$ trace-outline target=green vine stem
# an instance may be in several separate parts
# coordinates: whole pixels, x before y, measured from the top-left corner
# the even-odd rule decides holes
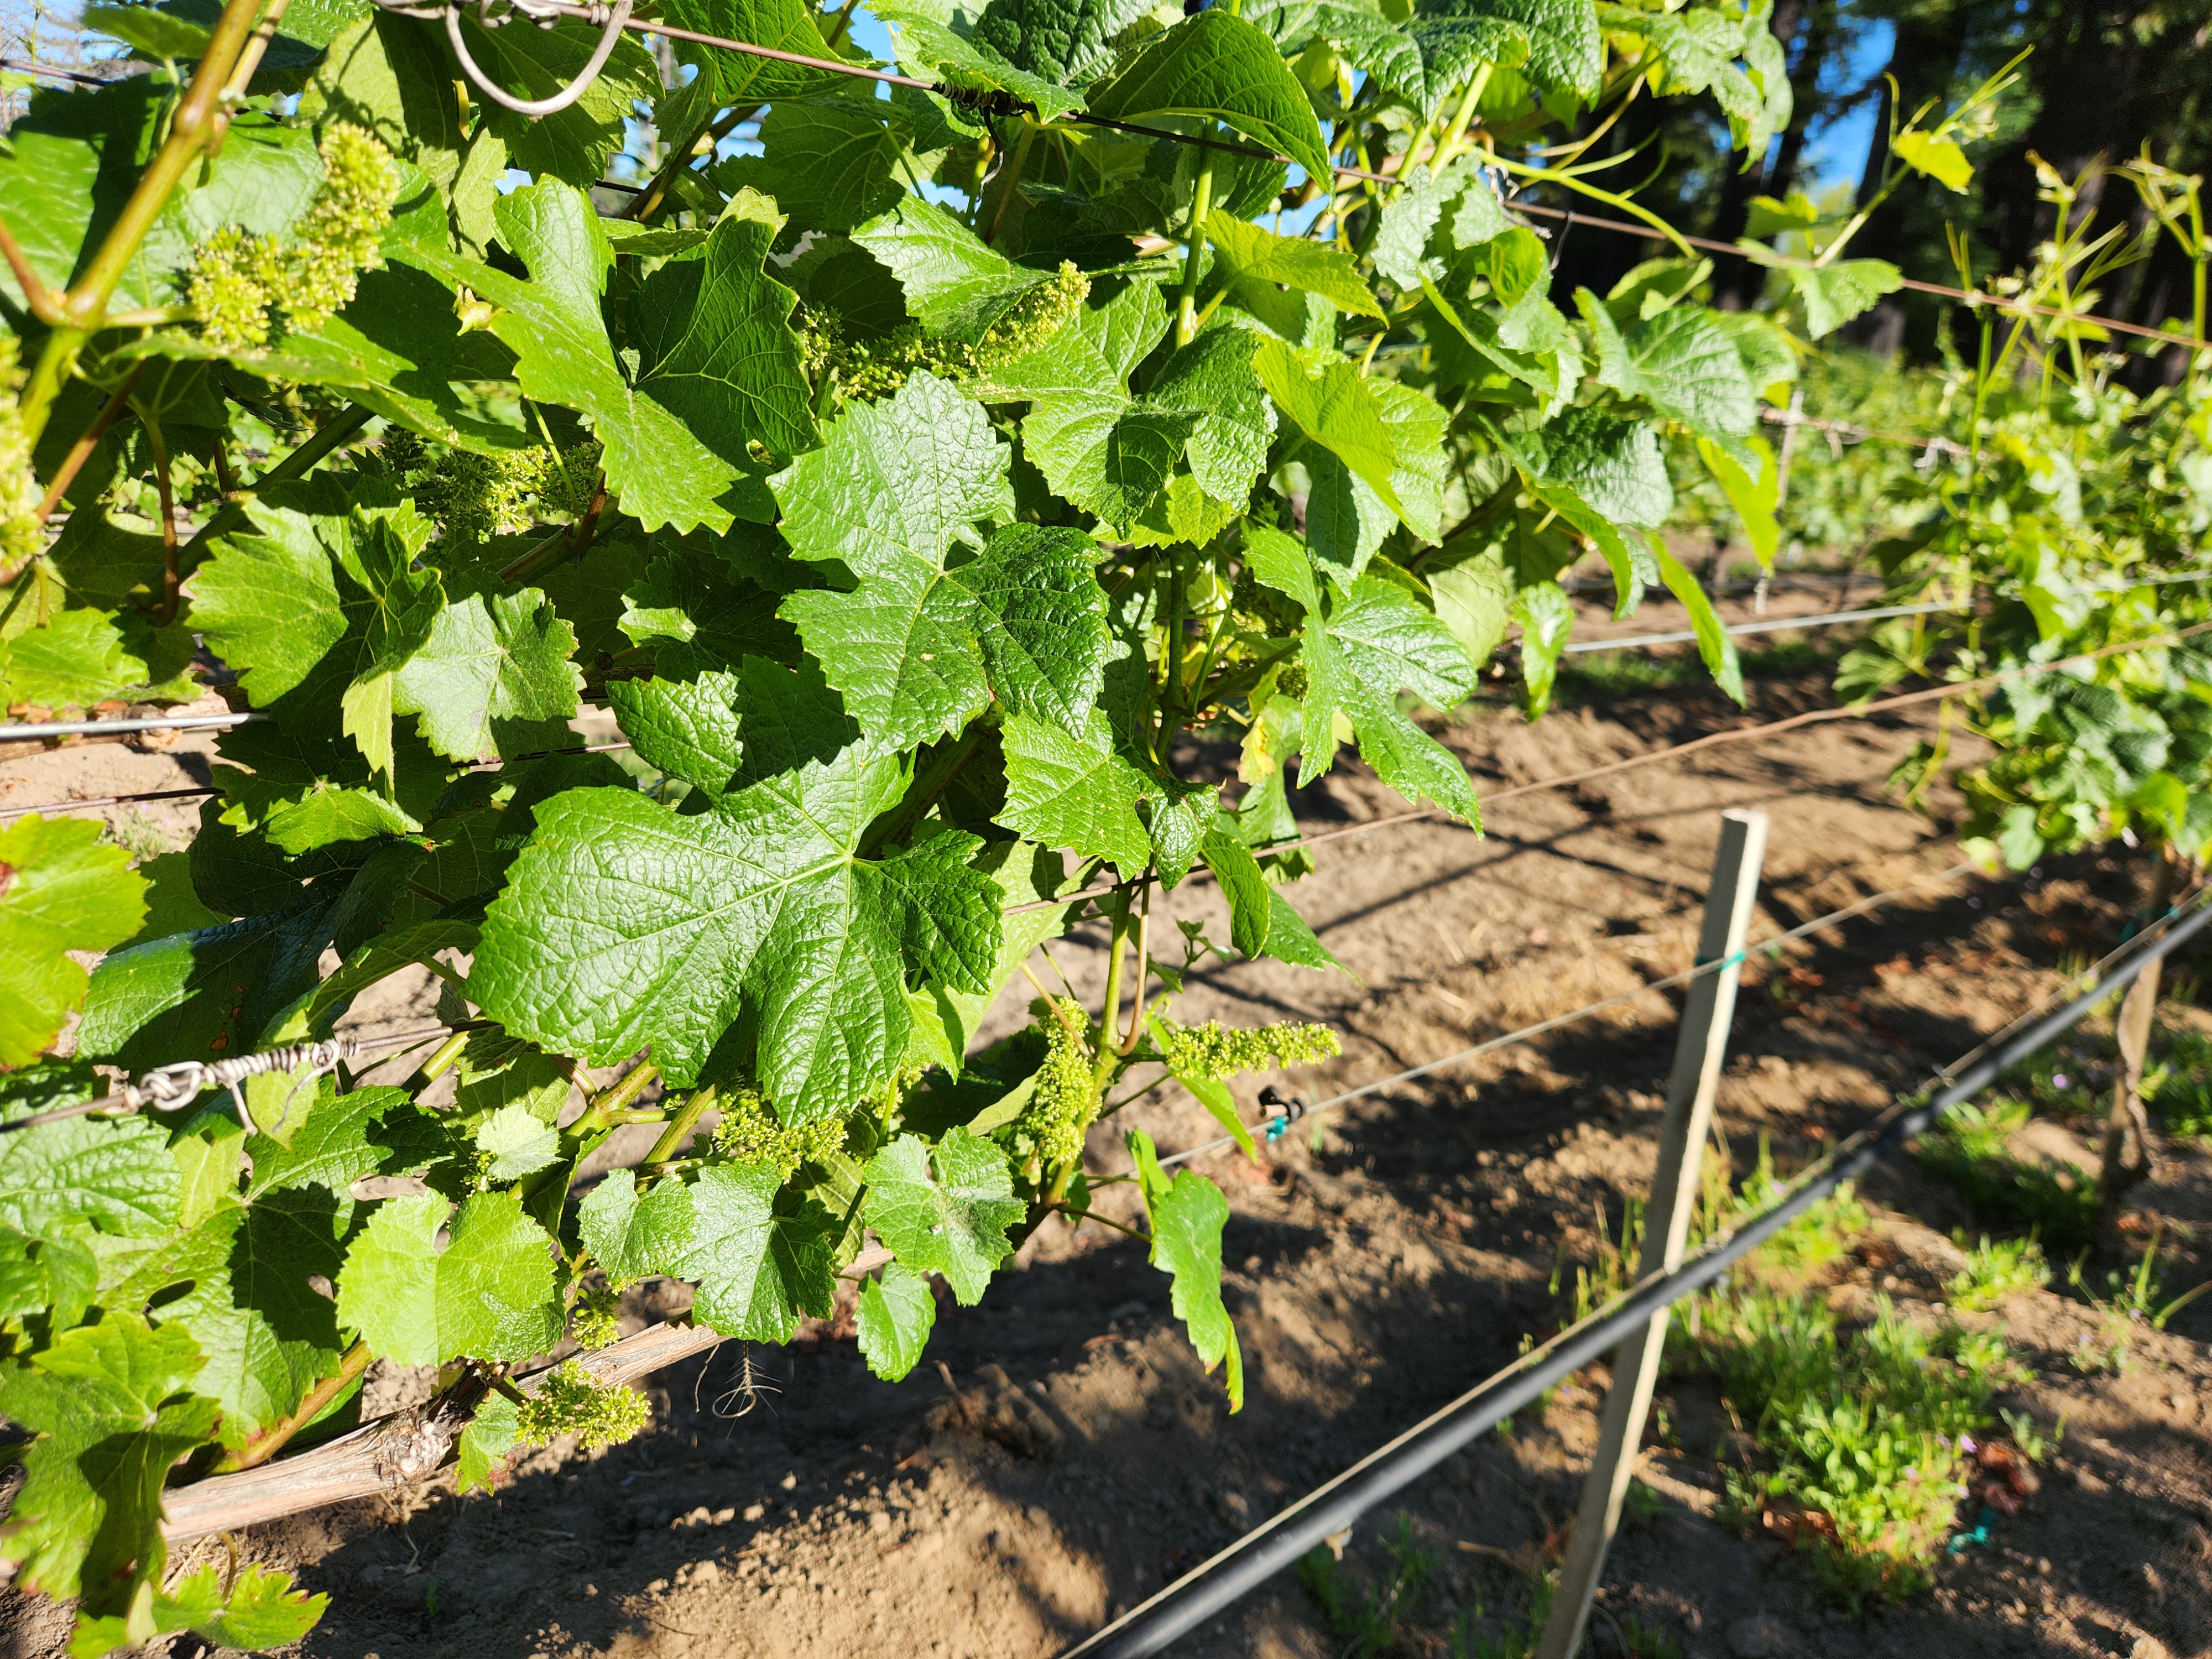
[[[268,1461],[319,1416],[343,1391],[366,1371],[372,1357],[368,1343],[357,1340],[343,1352],[336,1372],[311,1387],[293,1411],[239,1450],[216,1463],[214,1472],[227,1473],[254,1468]]]

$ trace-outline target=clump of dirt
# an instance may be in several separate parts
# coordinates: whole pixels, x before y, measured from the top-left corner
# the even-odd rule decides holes
[[[1202,1161],[1229,1196],[1228,1293],[1244,1347],[1249,1404],[1236,1416],[1194,1359],[1141,1243],[1098,1226],[1043,1228],[975,1309],[947,1312],[915,1376],[895,1388],[869,1377],[844,1320],[815,1322],[790,1349],[732,1344],[653,1380],[653,1428],[628,1445],[586,1454],[561,1444],[524,1458],[496,1493],[458,1499],[440,1486],[257,1528],[242,1553],[294,1568],[334,1602],[304,1651],[331,1659],[549,1659],[588,1654],[1050,1656],[1501,1365],[1562,1316],[1554,1271],[1568,1284],[1649,1180],[1679,997],[1647,993],[1551,1035],[1369,1097],[1244,1158]],[[1266,1083],[1317,1098],[1688,967],[1721,810],[1756,805],[1774,818],[1755,939],[1875,892],[1929,881],[1957,860],[1942,830],[1884,799],[1885,775],[1933,719],[1832,724],[1505,803],[1480,838],[1428,821],[1322,848],[1321,872],[1292,894],[1350,975],[1241,962],[1193,973],[1179,1018],[1328,1020],[1346,1034],[1345,1056],[1322,1068],[1237,1081],[1246,1114]],[[2061,1275],[1987,1314],[2037,1372],[2004,1402],[2062,1437],[2012,1514],[1969,1514],[1928,1595],[1850,1615],[1824,1605],[1788,1541],[1722,1524],[1723,1468],[1735,1430],[1709,1382],[1671,1379],[1638,1474],[1650,1493],[1613,1553],[1591,1652],[1613,1652],[1617,1633],[1700,1659],[1915,1653],[2203,1655],[2212,1624],[2212,1451],[2204,1419],[2212,1297],[2135,1340],[2125,1371],[2083,1371],[2069,1361],[2098,1318]],[[2136,872],[2119,859],[2055,861],[2037,877],[1954,879],[1748,963],[1718,1114],[1738,1173],[1766,1146],[1790,1170],[2057,987],[2056,963],[2107,949],[2138,900]],[[1524,1625],[1531,1577],[1555,1559],[1595,1442],[1605,1371],[1595,1366],[1355,1529],[1343,1571],[1367,1583],[1401,1516],[1435,1569],[1400,1629],[1404,1651],[1443,1654]],[[1698,690],[1567,712],[1534,727],[1481,710],[1442,730],[1482,779],[1528,781],[1671,743],[1740,716]],[[1948,1233],[1976,1221],[1948,1183],[1899,1162],[1861,1192],[1873,1215],[1832,1293],[1932,1309],[1960,1257]],[[1345,1646],[1289,1574],[1180,1644],[1190,1655],[1334,1656]],[[2198,1146],[2168,1147],[2160,1181],[2130,1195],[2142,1224],[2161,1224],[2175,1290],[2205,1276],[2212,1158]],[[1171,1088],[1147,1096],[1092,1136],[1095,1175],[1125,1168],[1121,1132],[1141,1127],[1170,1151],[1218,1133],[1204,1110]],[[1351,823],[1400,809],[1396,798],[1354,765],[1300,799],[1309,820]],[[66,1620],[14,1600],[14,1651],[59,1653]],[[1100,938],[1079,933],[1053,953],[1086,995],[1103,981]],[[1814,678],[1754,686],[1759,719],[1825,699]],[[360,1018],[393,1020],[434,1006],[428,984],[396,983]],[[1191,885],[1164,902],[1227,936],[1216,895]],[[680,1286],[634,1291],[626,1329],[680,1308]],[[378,1403],[398,1403],[425,1381],[380,1375]],[[989,1036],[1024,1019],[1027,988],[996,1010]],[[1099,1212],[1129,1219],[1130,1188],[1106,1186]],[[200,1540],[180,1560],[221,1558],[221,1540]]]

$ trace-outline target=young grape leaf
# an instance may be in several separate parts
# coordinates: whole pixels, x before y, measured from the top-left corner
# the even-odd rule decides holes
[[[690,1240],[693,1214],[688,1189],[681,1180],[665,1179],[654,1182],[641,1197],[634,1177],[628,1171],[615,1171],[593,1188],[579,1206],[578,1224],[582,1242],[614,1283],[629,1283],[659,1273],[684,1252]]]
[[[872,1374],[888,1382],[899,1382],[913,1370],[927,1345],[936,1316],[935,1297],[927,1279],[893,1261],[878,1278],[863,1282],[856,1313],[859,1347]]]
[[[1092,113],[1128,120],[1169,113],[1212,116],[1264,148],[1281,153],[1316,178],[1329,177],[1328,158],[1311,105],[1267,34],[1225,9],[1210,9],[1192,16],[1161,34],[1109,78],[1091,87],[1086,98]]]
[[[1256,958],[1265,951],[1273,913],[1269,900],[1273,894],[1249,848],[1238,838],[1217,830],[1206,834],[1200,854],[1215,876],[1231,911],[1232,944],[1247,957]]]
[[[1342,313],[1376,318],[1382,314],[1348,252],[1305,238],[1278,235],[1259,226],[1223,216],[1208,217],[1205,234],[1218,257],[1219,267],[1212,276],[1224,283],[1231,301],[1267,321],[1282,288],[1319,295]]]
[[[780,52],[818,58],[832,55],[804,0],[670,0],[665,13],[670,21],[692,32],[764,45]],[[843,86],[842,78],[821,70],[696,44],[678,42],[675,47],[684,61],[700,64],[699,81],[708,82],[714,93],[711,106],[776,104],[817,94]]]
[[[1334,453],[1382,499],[1420,541],[1435,542],[1438,533],[1445,470],[1443,444],[1447,419],[1443,410],[1425,395],[1397,381],[1363,377],[1356,366],[1334,353],[1320,354],[1317,368],[1310,368],[1297,350],[1282,341],[1265,340],[1256,349],[1254,362],[1259,378],[1282,412],[1312,441]]]
[[[941,1273],[963,1306],[979,1302],[994,1271],[1012,1249],[1006,1230],[1022,1221],[1027,1207],[1012,1195],[1012,1176],[1005,1152],[994,1143],[958,1127],[948,1130],[933,1148],[916,1134],[902,1135],[875,1154],[863,1171],[867,1185],[865,1212],[868,1224],[905,1266],[915,1273]]]
[[[1566,409],[1536,431],[1511,441],[1515,456],[1532,479],[1564,484],[1605,520],[1633,528],[1656,529],[1674,509],[1674,489],[1656,436],[1650,426],[1587,406]]]
[[[1729,698],[1741,705],[1746,702],[1741,672],[1734,641],[1694,574],[1668,552],[1657,536],[1652,537],[1652,549],[1662,580],[1688,612],[1701,658],[1717,686]]]
[[[1763,440],[1754,435],[1741,441],[1756,465],[1748,469],[1738,457],[1706,439],[1698,440],[1698,456],[1729,499],[1762,567],[1771,568],[1779,543],[1780,528],[1775,514],[1778,501],[1779,471],[1775,456]]]
[[[1939,182],[1955,193],[1965,194],[1972,182],[1974,167],[1955,140],[1937,137],[1918,130],[1909,130],[1898,135],[1892,146],[1896,155],[1909,166]]]
[[[159,1581],[166,1554],[160,1531],[161,1489],[175,1461],[211,1437],[219,1407],[214,1401],[183,1395],[202,1367],[202,1355],[188,1332],[173,1325],[154,1329],[135,1312],[107,1312],[99,1325],[69,1329],[44,1351],[0,1369],[0,1411],[39,1437],[21,1458],[25,1472],[0,1543],[0,1559],[16,1566],[16,1585],[61,1601],[82,1596],[85,1612],[98,1615],[128,1606],[139,1583]]]
[[[903,3],[902,0],[878,0],[871,9],[892,31],[893,46],[902,66],[910,72],[965,89],[1004,91],[1036,107],[1037,120],[1049,121],[1084,107],[1082,97],[1050,80],[1014,66],[988,45],[947,27],[945,12],[932,5]]]
[[[661,1271],[698,1284],[693,1315],[726,1337],[781,1343],[792,1340],[802,1312],[826,1318],[834,1311],[836,1284],[830,1243],[839,1230],[836,1220],[811,1199],[802,1201],[794,1213],[778,1213],[780,1176],[769,1166],[708,1164],[682,1188],[690,1200],[691,1224],[683,1248],[664,1261]]]
[[[1307,613],[1302,649],[1310,676],[1303,721],[1302,784],[1325,774],[1334,759],[1334,716],[1346,715],[1357,734],[1362,756],[1384,781],[1410,799],[1427,798],[1471,823],[1480,823],[1479,805],[1463,764],[1397,709],[1396,695],[1402,688],[1440,709],[1454,707],[1474,688],[1474,672],[1466,653],[1446,626],[1402,585],[1372,575],[1363,576],[1346,592],[1332,585],[1325,608],[1310,557],[1295,538],[1280,531],[1255,526],[1247,533],[1247,556],[1255,577],[1297,601]]]
[[[1150,1138],[1139,1130],[1127,1136],[1152,1234],[1152,1263],[1171,1274],[1171,1308],[1184,1322],[1192,1342],[1207,1371],[1225,1360],[1224,1380],[1232,1413],[1241,1410],[1244,1397],[1241,1347],[1221,1294],[1222,1236],[1230,1211],[1219,1188],[1198,1172],[1184,1169],[1168,1181]]]
[[[1577,301],[1595,337],[1600,363],[1595,379],[1631,397],[1642,398],[1660,414],[1718,442],[1729,443],[1752,430],[1757,421],[1755,394],[1742,357],[1727,328],[1702,307],[1678,305],[1620,329],[1589,289],[1577,292]]]
[[[1547,707],[1556,679],[1558,666],[1572,629],[1574,616],[1571,602],[1554,580],[1537,580],[1518,589],[1513,595],[1512,615],[1521,627],[1521,653],[1525,710],[1529,720],[1539,718]]]
[[[1900,270],[1886,260],[1865,258],[1843,261],[1822,268],[1793,264],[1780,267],[1796,291],[1805,314],[1806,332],[1811,339],[1819,340],[1869,309],[1881,298],[1900,289],[1904,281]]]
[[[969,38],[1021,70],[1044,76],[1061,84],[1081,83],[1113,61],[1117,35],[1147,11],[1146,0],[991,0],[975,21]]]
[[[489,130],[505,142],[510,164],[543,179],[586,188],[598,179],[624,140],[624,122],[635,107],[661,94],[661,81],[655,62],[635,35],[623,33],[595,76],[582,77],[598,42],[588,30],[486,29],[473,14],[462,20],[461,33],[471,55],[489,77],[520,99],[544,100],[582,78],[582,94],[563,108],[543,116],[526,116],[487,101],[483,106]]]
[[[417,244],[394,250],[394,256],[428,270],[453,286],[465,285],[495,308],[488,326],[516,353],[516,374],[525,396],[581,412],[602,443],[608,489],[647,531],[665,524],[684,532],[702,524],[726,530],[733,514],[718,501],[739,475],[664,407],[632,387],[617,362],[599,305],[614,251],[584,192],[548,179],[501,198],[494,210],[501,240],[533,273],[527,280],[439,248]]]
[[[1168,357],[1147,392],[1147,401],[1160,409],[1193,410],[1200,416],[1184,447],[1190,473],[1170,479],[1167,510],[1176,538],[1203,547],[1249,499],[1251,489],[1264,467],[1276,426],[1275,410],[1260,386],[1251,362],[1260,338],[1244,329],[1215,326]],[[1185,501],[1179,488],[1188,482],[1202,492],[1207,506],[1218,504],[1218,515],[1203,512],[1194,522],[1185,518],[1197,504]]]
[[[488,761],[500,758],[504,734],[509,750],[543,746],[577,712],[583,677],[569,659],[575,647],[575,634],[537,588],[474,593],[447,605],[434,618],[425,641],[397,672],[392,702],[394,713],[420,714],[420,733],[434,750],[453,760]]]
[[[0,1224],[34,1237],[50,1235],[81,1220],[103,1234],[125,1238],[161,1238],[175,1226],[182,1198],[179,1168],[167,1153],[167,1133],[149,1120],[135,1117],[111,1120],[88,1117],[46,1124],[0,1135]]]
[[[56,1040],[69,1014],[85,996],[89,976],[66,953],[106,951],[137,932],[145,915],[145,879],[130,871],[130,854],[121,847],[102,843],[102,824],[96,820],[44,817],[33,812],[0,830],[0,1066],[28,1066]]]
[[[329,1602],[326,1592],[310,1595],[296,1589],[289,1573],[246,1562],[230,1578],[226,1593],[224,1570],[212,1564],[185,1577],[169,1591],[151,1597],[150,1616],[155,1635],[193,1632],[217,1648],[246,1653],[264,1653],[294,1646],[313,1628]],[[138,1644],[145,1638],[126,1617],[93,1619],[82,1616],[70,1650],[73,1659]]]
[[[1165,331],[1169,321],[1158,285],[1142,283],[1125,288],[1103,307],[1085,308],[1038,349],[994,374],[991,392],[1028,397],[1032,404],[1022,426],[1025,449],[1054,490],[1117,529],[1132,524],[1158,495],[1204,419],[1204,410],[1166,405],[1127,392],[1127,376]]]
[[[564,1320],[551,1255],[552,1242],[538,1224],[523,1213],[520,1194],[510,1191],[477,1194],[452,1215],[448,1244],[441,1252],[434,1242],[452,1212],[447,1200],[432,1193],[385,1200],[349,1247],[337,1286],[337,1316],[380,1356],[403,1364],[438,1364],[464,1354],[483,1360],[522,1359],[548,1349],[558,1340]]]
[[[1071,848],[1081,857],[1104,857],[1126,876],[1142,872],[1152,855],[1150,836],[1133,809],[1152,793],[1146,777],[1113,750],[1104,720],[1095,716],[1079,738],[1045,720],[1018,714],[1008,718],[1001,733],[1006,774],[1006,799],[997,821],[1042,845]]]
[[[478,1152],[486,1158],[483,1177],[492,1182],[509,1182],[552,1164],[558,1153],[561,1141],[559,1132],[520,1104],[498,1107],[477,1129],[474,1139]]]
[[[977,404],[929,375],[918,374],[889,403],[851,407],[835,426],[828,447],[805,458],[774,483],[799,557],[842,563],[858,580],[853,592],[811,591],[793,595],[782,606],[864,732],[885,746],[902,748],[958,731],[992,702],[1075,726],[1086,719],[1100,686],[1108,645],[1104,596],[1093,575],[1094,547],[1080,532],[1015,524],[996,534],[979,556],[951,564],[954,537],[999,507],[1008,459]]]
[[[978,339],[1027,289],[1049,279],[1048,273],[1019,266],[982,241],[963,222],[938,204],[910,196],[889,211],[854,228],[851,239],[894,275],[904,294],[908,311],[932,333],[971,342]]]
[[[670,258],[645,280],[634,307],[629,337],[645,365],[636,381],[638,392],[672,413],[726,463],[741,472],[761,472],[756,453],[784,457],[815,448],[819,441],[799,340],[788,321],[798,295],[765,271],[763,263],[784,221],[773,203],[750,190],[740,190],[724,209],[702,250]]]

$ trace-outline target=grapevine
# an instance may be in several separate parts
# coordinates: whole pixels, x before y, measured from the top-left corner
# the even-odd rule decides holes
[[[27,815],[0,831],[0,1412],[25,1432],[3,1559],[21,1589],[76,1603],[82,1656],[190,1629],[219,1645],[286,1646],[323,1611],[279,1572],[167,1578],[162,1510],[191,1484],[283,1463],[356,1401],[372,1362],[438,1369],[462,1487],[490,1486],[518,1446],[637,1433],[646,1396],[596,1381],[630,1285],[680,1281],[699,1341],[788,1342],[855,1278],[860,1352],[889,1380],[921,1363],[941,1302],[971,1307],[1038,1228],[1089,1221],[1111,1159],[1196,1353],[1241,1406],[1243,1359],[1220,1283],[1225,1198],[1115,1118],[1172,1082],[1250,1143],[1236,1089],[1339,1053],[1325,1028],[1178,1021],[1184,979],[1208,956],[1340,969],[1300,909],[1297,803],[1350,745],[1385,786],[1479,828],[1475,784],[1424,716],[1465,702],[1515,627],[1527,713],[1542,714],[1572,625],[1571,567],[1601,560],[1623,617],[1656,584],[1686,607],[1714,684],[1741,702],[1741,668],[1707,594],[1657,538],[1684,479],[1771,535],[1779,479],[1759,409],[1786,400],[1806,345],[1897,286],[1893,266],[1844,255],[1864,211],[1776,265],[1774,304],[1717,310],[1698,263],[1661,258],[1604,294],[1566,291],[1510,191],[1534,183],[1642,213],[1563,159],[1553,140],[1659,90],[1717,114],[1747,160],[1788,123],[1790,90],[1767,4],[1421,0],[1404,19],[1351,7],[1093,8],[1081,29],[1033,27],[1048,0],[990,0],[969,36],[894,4],[895,95],[854,96],[844,25],[793,0],[644,8],[690,33],[757,35],[773,61],[687,40],[677,87],[623,33],[567,106],[536,119],[468,93],[441,15],[228,0],[191,65],[159,52],[120,81],[37,91],[0,157],[0,704],[27,716],[200,696],[210,660],[251,721],[224,729],[191,851],[138,866],[88,823]],[[2201,847],[2203,665],[2181,651],[2087,681],[2133,710],[2106,748],[2134,770],[2087,806],[2022,757],[2054,709],[2017,692],[1972,716],[2011,751],[1976,781],[1977,833],[2016,851],[2151,823]],[[163,1066],[315,1044],[404,969],[435,976],[455,1030],[375,1070],[310,1064],[142,1110],[46,1119]],[[1900,672],[1947,674],[2163,624],[2142,602],[2074,607],[2072,586],[2005,630],[1890,643]],[[2010,591],[1971,469],[1893,577]],[[1059,934],[1099,926],[1109,969],[1097,1000],[1036,990],[1029,1027],[980,1051],[974,1035]],[[2203,463],[2203,353],[2185,392],[2080,424],[2078,452],[2163,443],[2176,477]],[[1899,129],[1900,167],[1965,167],[2002,82]],[[489,72],[527,100],[588,25],[506,31]],[[2142,523],[2049,568],[2125,573],[2180,561],[2174,538]],[[2039,489],[2037,406],[1996,408],[2014,503]],[[613,217],[601,208],[648,114],[659,174]],[[613,716],[635,764],[577,750],[586,705]],[[230,1270],[276,1243],[311,1299]],[[2041,342],[2045,374],[2102,387],[2071,337]],[[635,1167],[578,1176],[617,1132],[650,1127]],[[1186,763],[1193,737],[1236,750],[1233,789]],[[714,142],[757,116],[760,153],[715,157]],[[2127,491],[2093,478],[2081,500],[2116,524]],[[1202,874],[1224,903],[1226,936],[1187,896]],[[2159,720],[2165,761],[2123,741]]]

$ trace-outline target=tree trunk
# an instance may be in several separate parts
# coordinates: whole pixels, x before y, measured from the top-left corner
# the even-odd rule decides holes
[[[2116,1228],[2121,1201],[2126,1191],[2152,1176],[2154,1167],[2151,1133],[2140,1091],[2158,994],[2162,962],[2154,961],[2142,972],[2130,989],[2115,1024],[2123,1073],[2116,1083],[2103,1139],[2099,1180],[2100,1234],[2110,1237]],[[2148,907],[2148,921],[2154,924],[2166,915],[2172,891],[2179,861],[2170,843],[2160,842]],[[2138,1152],[2133,1164],[2125,1159],[2130,1128],[2133,1128]]]

